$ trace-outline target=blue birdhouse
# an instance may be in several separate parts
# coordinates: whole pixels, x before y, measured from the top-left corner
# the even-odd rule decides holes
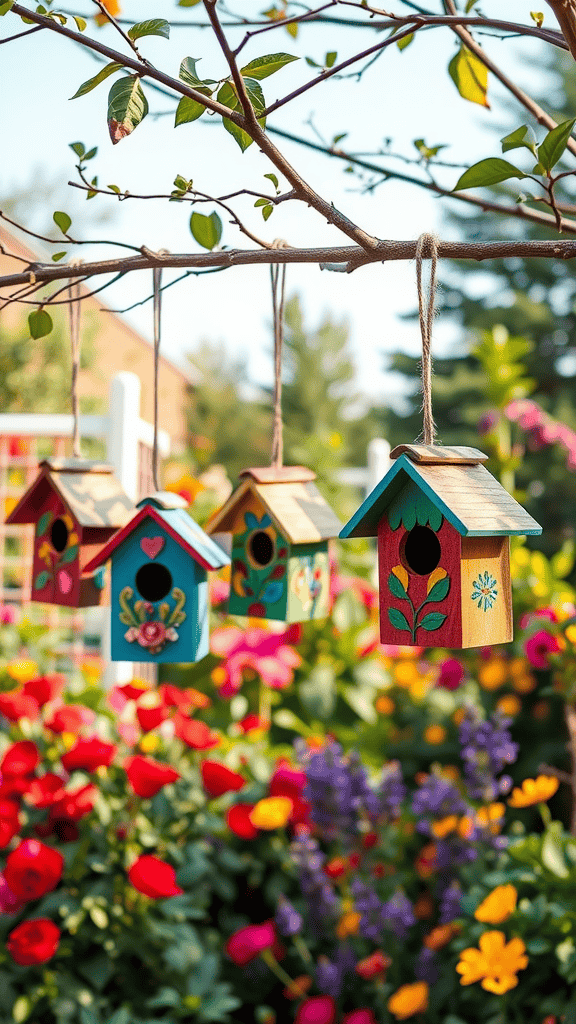
[[[228,565],[230,560],[224,550],[201,529],[179,504],[179,496],[163,493],[142,499],[132,520],[112,538],[86,568],[92,570],[111,559],[111,646],[112,660],[163,663],[188,663],[200,661],[209,651],[207,572]]]

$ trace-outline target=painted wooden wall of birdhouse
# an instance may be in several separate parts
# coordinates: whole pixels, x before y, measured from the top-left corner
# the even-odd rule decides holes
[[[508,536],[497,537],[463,537],[462,543],[461,586],[462,610],[462,648],[511,642],[513,635],[512,597],[510,571],[510,540]]]
[[[112,553],[111,588],[111,647],[113,660],[164,663],[186,663],[198,661],[208,653],[208,597],[207,572],[180,545],[173,537],[153,520],[146,517]]]
[[[80,577],[79,556],[81,531],[76,520],[69,512],[57,493],[51,488],[47,487],[40,507],[35,527],[34,555],[32,585],[32,599],[36,601],[78,607],[80,598]]]
[[[288,609],[288,587],[287,580],[290,546],[283,534],[279,531],[264,507],[252,493],[247,493],[245,499],[233,525],[231,585],[229,612],[233,615],[264,618],[285,621]]]
[[[379,523],[378,534],[380,611],[380,634],[382,643],[407,646],[460,648],[462,638],[461,575],[460,567],[461,551],[461,538],[457,531],[430,503],[430,515],[419,514],[420,522],[407,510],[398,522],[398,514],[394,515],[394,504]]]
[[[326,617],[329,612],[330,584],[330,570],[328,548],[328,541],[322,543],[293,546],[290,553],[288,572],[288,605],[286,621],[291,623]]]

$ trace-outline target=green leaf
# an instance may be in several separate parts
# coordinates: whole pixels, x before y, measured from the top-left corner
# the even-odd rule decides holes
[[[164,19],[152,19],[134,25],[128,31],[128,36],[133,40],[146,36],[154,35],[169,39],[170,33],[170,23]]]
[[[68,145],[73,150],[80,159],[82,159],[86,151],[83,142],[76,142]]]
[[[213,250],[220,242],[222,235],[222,221],[215,211],[207,216],[197,212],[192,213],[190,221],[190,230],[195,240],[204,248],[208,250]]]
[[[411,629],[405,616],[399,610],[389,607],[388,612],[389,621],[394,628],[411,632]]]
[[[78,545],[73,545],[65,550],[60,560],[60,564],[66,564],[74,561],[78,556],[78,552],[79,550]]]
[[[56,211],[53,215],[53,219],[55,223],[60,229],[63,234],[67,233],[71,225],[71,218],[64,212],[60,211]]]
[[[388,587],[393,596],[402,600],[410,600],[402,583],[395,574],[391,572],[388,578]]]
[[[488,158],[475,164],[463,173],[453,190],[455,191],[466,188],[483,187],[499,183],[512,178],[524,179],[527,175],[516,167],[508,162],[499,158]]]
[[[44,536],[47,532],[48,528],[53,520],[54,514],[51,510],[42,515],[39,519],[37,523],[36,530],[36,534],[39,538]]]
[[[42,590],[47,584],[50,578],[50,574],[45,570],[37,575],[34,581],[34,590]]]
[[[114,83],[109,92],[107,122],[112,143],[116,144],[134,131],[148,113],[148,104],[138,76],[126,76]]]
[[[448,71],[462,97],[467,100],[489,108],[489,104],[487,100],[488,80],[488,70],[482,61],[463,45],[449,64]]]
[[[332,68],[337,59],[337,51],[331,51],[326,53],[324,63],[326,68]]]
[[[53,262],[57,262],[67,255],[67,251],[62,251],[52,255],[52,258],[51,256]]]
[[[194,121],[200,117],[204,112],[206,108],[199,102],[188,97],[182,97],[179,102],[176,110],[175,121],[175,127],[185,123],[189,123]]]
[[[446,619],[446,615],[438,612],[434,612],[426,615],[418,624],[418,628],[422,628],[428,631],[434,631],[440,628]]]
[[[223,117],[222,122],[225,130],[229,132],[238,144],[243,152],[252,144],[253,140],[246,132],[229,119]]]
[[[113,964],[108,956],[102,952],[90,957],[83,957],[77,966],[78,973],[87,981],[92,988],[100,992],[104,989],[111,977],[114,971]]]
[[[183,7],[193,7],[202,1],[200,0],[178,0],[178,6]]]
[[[260,57],[253,60],[247,65],[239,70],[242,76],[248,76],[253,79],[261,80],[275,73],[288,64],[301,58],[285,53],[276,53]]]
[[[555,165],[559,161],[567,147],[573,129],[576,122],[576,118],[561,123],[549,132],[538,148],[538,161],[543,167],[546,174],[550,174]]]
[[[552,873],[560,878],[568,878],[570,874],[564,856],[562,841],[563,828],[561,822],[553,820],[545,831],[542,843],[541,856],[543,865]]]
[[[123,65],[116,62],[112,62],[103,68],[93,77],[82,84],[74,95],[70,99],[74,99],[84,95],[91,91],[111,75],[123,69]],[[70,145],[81,159],[84,152],[84,146],[80,143]],[[74,147],[81,146],[82,150],[81,152]]]
[[[414,33],[405,36],[396,43],[398,50],[402,51],[410,45],[413,41],[415,37]]]
[[[542,12],[532,11],[530,13],[531,17],[539,28],[541,27],[544,21],[544,15]],[[473,1],[476,2],[476,0]]]
[[[8,13],[14,4],[15,0],[6,0],[6,2],[0,4],[0,16],[3,16]]]
[[[450,579],[448,576],[435,583],[427,597],[427,602],[437,602],[443,600],[447,595],[450,589]]]
[[[267,221],[273,212],[274,208],[270,203],[262,208],[262,213],[264,221]]]
[[[520,148],[527,148],[537,159],[536,141],[536,137],[532,129],[528,125],[523,125],[505,137],[501,140],[502,148],[502,152],[506,152]]]
[[[33,339],[38,339],[50,334],[53,328],[53,324],[51,316],[43,309],[38,309],[31,312],[28,317],[28,321],[30,334]]]
[[[264,175],[265,178],[269,179],[277,190],[278,190],[279,186],[279,182],[277,176],[273,173],[269,173]]]
[[[82,32],[86,29],[87,23],[85,19],[77,15],[73,15],[73,20],[74,20],[79,31]]]

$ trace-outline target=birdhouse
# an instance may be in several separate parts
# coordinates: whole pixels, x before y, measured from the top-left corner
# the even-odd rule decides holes
[[[329,607],[329,567],[328,540],[337,535],[341,525],[314,483],[315,473],[302,467],[247,469],[241,475],[241,484],[206,527],[210,534],[232,533],[232,565],[229,613],[233,615],[265,618],[287,622],[295,622],[325,617]]]
[[[474,448],[415,445],[401,445],[392,451],[393,466],[341,532],[340,537],[377,537],[380,587],[380,634],[382,643],[409,646],[464,648],[510,642],[513,634],[509,548],[511,535],[539,535],[543,530],[482,465],[488,457]]]
[[[209,651],[207,571],[219,569],[230,562],[228,556],[191,518],[181,506],[182,500],[177,495],[162,493],[141,500],[135,515],[108,543],[89,564],[88,569],[97,569],[111,558],[111,644],[112,660],[119,661],[189,663],[201,660]]]
[[[92,572],[86,565],[107,541],[129,520],[134,511],[134,504],[124,492],[111,467],[95,462],[76,459],[50,458],[41,462],[39,475],[6,519],[7,524],[35,524],[32,585],[32,600],[71,607],[84,607],[109,603],[104,571]]]

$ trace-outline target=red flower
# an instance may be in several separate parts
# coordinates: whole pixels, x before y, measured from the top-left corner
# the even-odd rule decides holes
[[[239,721],[238,724],[243,733],[247,733],[253,730],[266,729],[270,726],[266,721],[261,720],[259,716],[255,714],[249,714]]]
[[[25,905],[25,901],[20,900],[10,889],[5,880],[3,874],[0,874],[0,914],[14,915],[22,910]]]
[[[179,711],[173,717],[175,735],[188,746],[193,749],[204,750],[211,749],[220,744],[220,738],[219,734],[213,731],[202,721],[188,718]]]
[[[64,783],[62,778],[58,775],[52,772],[48,772],[43,776],[33,779],[27,789],[26,796],[26,802],[40,809],[51,806],[64,792]]]
[[[229,828],[239,837],[246,840],[253,840],[258,834],[258,829],[254,826],[250,820],[250,814],[255,804],[239,804],[231,807],[228,811],[226,820]]]
[[[153,899],[166,898],[182,894],[184,890],[176,884],[174,868],[157,857],[150,855],[141,855],[134,863],[128,871],[128,876],[131,883],[138,891]]]
[[[376,950],[375,952],[358,962],[355,969],[356,973],[366,980],[370,980],[384,974],[391,965],[391,959],[380,950]]]
[[[60,880],[62,875],[64,860],[63,856],[56,850],[34,839],[27,839],[8,855],[4,871],[4,876],[9,887],[15,896],[28,901],[37,899],[54,889]]]
[[[156,707],[149,708],[147,707],[137,707],[136,712],[137,718],[142,731],[148,732],[159,726],[168,716],[168,712],[161,704]]]
[[[22,922],[8,935],[7,948],[13,960],[17,963],[24,966],[40,965],[49,961],[56,953],[59,943],[61,933],[58,927],[50,920],[46,918],[40,918]]]
[[[268,921],[260,924],[251,924],[235,932],[228,940],[225,947],[228,956],[238,966],[245,966],[259,955],[263,950],[273,947],[276,941],[274,921]]]
[[[333,1024],[336,1016],[336,1005],[334,999],[330,996],[324,995],[309,998],[300,1004],[295,1020],[295,1024]]]
[[[101,766],[109,766],[113,761],[116,751],[115,745],[105,742],[95,735],[88,738],[82,738],[67,752],[62,757],[62,764],[69,773],[75,770],[83,770],[91,773]]]
[[[80,704],[70,705],[64,704],[55,709],[50,719],[45,721],[46,727],[55,733],[59,734],[66,732],[77,734],[83,726],[92,724],[96,717],[94,711]]]
[[[20,826],[19,804],[11,800],[0,799],[0,848],[5,848],[10,842],[13,837],[18,833]]]
[[[24,684],[22,692],[31,697],[42,707],[50,701],[60,696],[64,687],[67,678],[61,674],[55,673],[48,675],[39,677],[28,681]]]
[[[362,840],[362,844],[365,849],[370,849],[378,843],[379,837],[377,833],[373,832],[370,832],[365,834]]]
[[[93,810],[98,794],[97,788],[90,783],[71,791],[64,791],[63,795],[51,806],[48,819],[52,822],[64,820],[78,821]]]
[[[7,749],[0,763],[0,771],[4,782],[4,777],[12,778],[22,776],[27,776],[32,774],[40,761],[40,755],[38,749],[32,741],[25,740],[14,743]]]
[[[39,710],[39,703],[31,696],[27,695],[21,691],[11,691],[4,693],[0,693],[0,714],[10,721],[16,722],[22,718],[27,718],[34,721],[38,716]]]
[[[117,688],[127,699],[136,701],[149,691],[148,687],[144,686],[137,686],[132,683],[128,683],[118,687]]]
[[[343,1017],[342,1024],[378,1024],[372,1009],[361,1008],[350,1012]]]
[[[154,796],[161,790],[163,786],[174,782],[181,777],[179,773],[168,765],[154,759],[138,755],[128,758],[123,762],[130,786],[137,795],[143,798],[150,798]]]
[[[238,773],[231,770],[221,763],[210,760],[203,760],[201,768],[202,781],[205,789],[211,797],[215,798],[232,791],[237,791],[243,788],[247,781]]]
[[[349,867],[347,859],[340,857],[335,857],[325,864],[323,869],[325,874],[332,879],[337,879],[346,873]]]
[[[295,800],[301,796],[307,782],[306,774],[302,771],[295,769],[286,761],[280,761],[269,783],[269,796],[286,796]]]
[[[192,702],[187,692],[171,684],[162,684],[158,690],[163,702],[166,707],[175,707],[185,711],[190,708]]]

